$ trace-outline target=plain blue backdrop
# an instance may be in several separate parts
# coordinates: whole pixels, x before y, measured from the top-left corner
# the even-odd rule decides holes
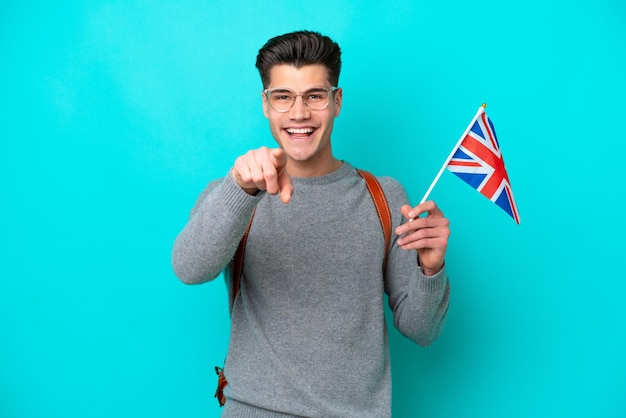
[[[447,261],[452,283],[452,305],[443,335],[433,346],[423,350],[391,330],[394,417],[626,417],[626,282],[621,267],[625,229],[622,201],[624,179],[619,158],[625,154],[626,7],[622,1],[393,1],[321,0],[316,2],[190,1],[94,1],[2,2],[0,13],[0,416],[5,418],[162,417],[217,417],[213,367],[224,359],[229,325],[223,281],[192,287],[179,284],[170,267],[171,244],[207,181],[225,174],[237,156],[251,148],[273,143],[260,107],[261,84],[253,64],[257,51],[269,37],[297,29],[316,29],[338,40],[343,50],[344,105],[332,139],[337,156],[378,175],[392,175],[402,182],[417,203],[479,105],[485,101],[497,131],[521,215],[521,225],[447,171],[431,194],[451,221],[452,233]]]

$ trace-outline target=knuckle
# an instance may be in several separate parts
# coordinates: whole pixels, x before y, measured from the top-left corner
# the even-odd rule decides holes
[[[259,172],[254,172],[251,177],[253,182],[260,184],[264,182],[264,178],[263,174]]]
[[[265,174],[265,178],[269,180],[275,180],[277,177],[277,173],[275,169],[269,169],[271,170],[267,170],[264,174]]]

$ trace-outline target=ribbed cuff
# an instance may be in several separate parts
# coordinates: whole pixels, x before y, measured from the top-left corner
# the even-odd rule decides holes
[[[425,291],[429,292],[433,292],[442,291],[445,287],[447,280],[447,274],[444,266],[439,272],[432,276],[425,276],[420,267],[418,274],[419,286]]]
[[[230,172],[224,179],[221,185],[222,202],[237,216],[249,216],[252,210],[256,205],[261,196],[265,193],[261,192],[253,196],[245,192],[235,181]]]
[[[291,415],[278,412],[275,412],[249,405],[245,403],[238,402],[233,399],[227,399],[223,412],[221,416],[223,418],[298,418],[298,416]]]

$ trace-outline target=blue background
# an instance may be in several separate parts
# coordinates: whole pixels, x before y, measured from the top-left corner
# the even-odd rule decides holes
[[[404,183],[413,201],[418,202],[479,105],[484,102],[496,128],[521,215],[521,225],[447,171],[431,194],[450,219],[452,231],[447,264],[453,287],[451,310],[442,337],[431,347],[423,350],[391,331],[394,417],[626,417],[626,283],[622,268],[624,225],[622,199],[626,81],[626,7],[622,1],[393,1],[321,0],[316,2],[104,1],[2,2],[0,13],[0,415],[5,418],[92,417],[181,417],[218,416],[213,367],[224,359],[228,329],[226,294],[221,280],[198,287],[182,286],[170,268],[170,246],[207,181],[225,174],[237,156],[251,148],[273,143],[260,107],[260,81],[253,64],[257,51],[268,38],[291,30],[314,29],[334,37],[343,48],[344,105],[333,136],[336,155],[376,174],[393,176]]]

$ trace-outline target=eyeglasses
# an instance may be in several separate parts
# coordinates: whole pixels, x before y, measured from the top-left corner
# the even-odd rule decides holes
[[[266,96],[271,107],[276,111],[282,113],[288,112],[293,106],[298,96],[301,96],[304,104],[311,110],[323,110],[328,106],[330,97],[340,87],[316,87],[303,92],[297,93],[290,89],[286,88],[275,88],[262,90]]]

